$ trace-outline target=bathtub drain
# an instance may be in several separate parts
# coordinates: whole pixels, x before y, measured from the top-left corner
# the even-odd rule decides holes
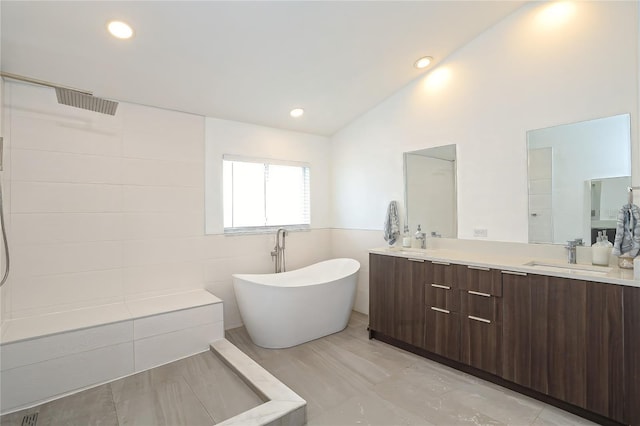
[[[34,414],[27,415],[23,417],[22,421],[21,426],[35,426],[37,421],[38,415],[38,413],[32,413]]]

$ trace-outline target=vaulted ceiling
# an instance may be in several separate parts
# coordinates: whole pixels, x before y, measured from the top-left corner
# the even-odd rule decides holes
[[[232,1],[3,1],[1,5],[1,66],[3,71],[93,91],[98,96],[215,117],[324,135],[331,135],[411,81],[431,69],[450,54],[523,4],[519,1],[434,1],[412,2],[386,1],[260,1],[254,2]],[[106,30],[107,22],[114,19],[126,21],[134,28],[135,36],[128,40],[116,40]],[[434,57],[432,65],[424,70],[413,68],[414,60],[426,55]],[[288,115],[294,107],[303,107],[306,113],[296,120]]]

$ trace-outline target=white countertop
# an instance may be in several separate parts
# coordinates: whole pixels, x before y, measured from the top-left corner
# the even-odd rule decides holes
[[[588,271],[583,271],[576,269],[570,271],[554,270],[553,267],[562,268],[581,267],[592,268],[591,264],[578,264],[574,265],[554,259],[514,256],[495,255],[487,252],[463,251],[444,249],[425,249],[386,247],[369,249],[370,253],[380,254],[408,258],[412,258],[490,268],[495,269],[566,278],[636,287],[640,287],[640,281],[633,280],[633,269],[620,269],[617,265],[609,266],[610,272],[596,275]],[[531,266],[532,262],[545,264],[549,268]]]

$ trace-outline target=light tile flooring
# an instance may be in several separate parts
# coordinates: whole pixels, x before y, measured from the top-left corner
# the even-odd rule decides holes
[[[346,330],[293,348],[274,350],[264,349],[253,345],[244,327],[228,331],[227,338],[307,401],[308,425],[460,425],[464,424],[513,425],[584,425],[592,423],[540,402],[377,341],[367,339],[367,316],[355,312]],[[38,411],[38,426],[49,425],[210,425],[262,403],[237,376],[226,368],[213,354],[204,353],[180,361],[123,379],[27,410],[1,417],[1,425],[20,425],[24,415]]]
[[[346,330],[293,348],[274,350],[260,348],[253,344],[244,328],[227,331],[227,339],[273,374],[307,401],[307,417],[309,425],[461,425],[473,424],[494,425],[584,425],[593,423],[509,390],[375,340],[368,340],[367,316],[354,312]]]
[[[212,425],[263,403],[253,391],[212,352],[206,352],[53,401],[33,408],[2,416],[0,422],[1,426],[21,426],[23,417],[38,412],[37,426],[72,425],[82,426],[87,425],[115,426],[134,425],[165,425],[169,426],[186,425]]]

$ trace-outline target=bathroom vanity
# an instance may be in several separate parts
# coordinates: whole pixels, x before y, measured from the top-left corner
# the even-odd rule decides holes
[[[499,384],[601,423],[640,425],[640,282],[632,281],[632,273],[614,268],[609,270],[564,268],[570,265],[534,263],[521,259],[446,252],[438,250],[401,251],[390,249],[370,250],[370,337],[391,344]]]

